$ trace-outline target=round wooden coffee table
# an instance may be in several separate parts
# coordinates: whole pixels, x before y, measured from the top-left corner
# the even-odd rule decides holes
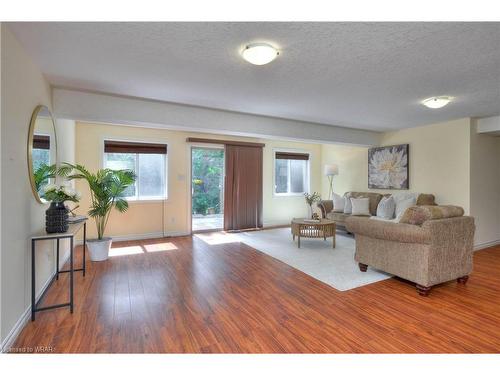
[[[310,221],[303,219],[293,219],[291,223],[291,230],[294,242],[297,235],[298,239],[298,248],[300,248],[300,241],[301,237],[308,238],[322,238],[326,241],[327,237],[332,237],[333,243],[333,248],[335,248],[336,242],[335,234],[336,232],[336,225],[334,221],[326,219],[322,219],[319,221]]]

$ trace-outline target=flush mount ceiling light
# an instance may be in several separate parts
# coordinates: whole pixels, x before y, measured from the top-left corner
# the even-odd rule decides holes
[[[241,53],[243,58],[248,62],[255,65],[264,65],[269,63],[273,61],[280,53],[272,46],[266,43],[254,43],[246,46]]]
[[[452,101],[453,97],[447,96],[437,96],[439,97],[434,97],[428,98],[422,101],[422,104],[429,108],[437,109],[445,106],[451,101]]]

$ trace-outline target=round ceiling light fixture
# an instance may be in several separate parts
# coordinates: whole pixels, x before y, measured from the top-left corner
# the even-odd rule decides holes
[[[279,51],[275,48],[269,44],[265,43],[254,43],[246,46],[241,53],[243,58],[248,62],[255,65],[263,65],[267,64],[271,62],[279,55]]]
[[[439,96],[435,97],[431,97],[426,99],[422,101],[422,104],[429,108],[436,109],[441,108],[445,106],[453,100],[453,97],[449,96]]]

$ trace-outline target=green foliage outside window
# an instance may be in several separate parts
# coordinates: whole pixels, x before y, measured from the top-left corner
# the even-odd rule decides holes
[[[194,148],[192,152],[192,187],[193,191],[192,208],[192,214],[199,214],[203,215],[212,214],[220,214],[222,211],[223,177],[224,163],[224,150],[210,149]]]

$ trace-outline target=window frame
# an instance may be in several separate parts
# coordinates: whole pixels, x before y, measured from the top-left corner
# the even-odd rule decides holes
[[[168,201],[170,188],[169,182],[170,180],[168,173],[170,169],[170,159],[169,154],[170,146],[168,142],[159,142],[158,140],[154,140],[142,138],[134,138],[122,137],[118,138],[112,137],[103,137],[101,140],[101,168],[106,168],[106,160],[105,143],[106,141],[131,142],[153,144],[163,145],[167,147],[167,152],[165,155],[165,167],[164,174],[165,178],[164,187],[164,197],[141,198],[139,194],[139,188],[138,184],[139,176],[139,160],[138,153],[135,153],[135,167],[137,175],[136,184],[136,195],[133,197],[126,197],[125,199],[130,203],[151,203],[164,202]]]
[[[275,148],[274,148],[272,149],[273,155],[273,161],[272,166],[273,172],[272,181],[273,197],[303,197],[305,193],[309,193],[311,184],[310,173],[310,167],[312,159],[312,155],[310,151],[302,149]],[[308,155],[308,159],[306,163],[306,170],[304,192],[298,192],[296,193],[292,192],[280,193],[276,192],[276,154],[280,152],[284,152],[306,154]],[[290,189],[291,183],[291,177],[289,172],[287,184],[289,190]],[[287,170],[290,171],[290,168]]]

